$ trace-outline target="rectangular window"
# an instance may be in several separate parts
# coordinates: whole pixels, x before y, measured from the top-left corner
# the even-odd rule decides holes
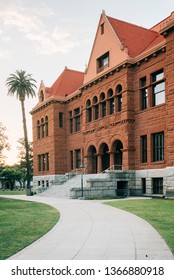
[[[41,169],[41,155],[38,155],[38,170],[40,173]]]
[[[102,71],[107,67],[109,66],[109,52],[106,53],[97,59],[97,73],[101,72]]]
[[[148,108],[148,90],[146,84],[146,77],[144,77],[140,79],[140,98],[141,110],[144,110]]]
[[[142,193],[145,194],[146,194],[146,178],[141,178],[141,179]]]
[[[75,149],[76,163],[76,168],[80,168],[81,162],[81,156],[80,149],[76,150]]]
[[[42,171],[43,171],[47,170],[44,168],[46,167],[45,154],[43,154],[42,156],[41,154],[42,160]]]
[[[49,153],[44,154],[38,155],[38,170],[39,172],[44,171],[49,171]]]
[[[147,161],[147,135],[143,135],[145,136],[141,136],[140,141],[141,139],[141,161],[142,163],[146,163]]]
[[[80,114],[80,108],[76,108],[75,110],[74,108],[74,116],[76,116]]]
[[[75,125],[75,129],[74,127],[75,131],[76,132],[80,131],[80,108],[76,108],[74,111],[74,115]]]
[[[46,171],[49,171],[49,153],[47,153],[45,154],[46,160]]]
[[[73,133],[73,120],[72,111],[70,111],[69,114],[69,119],[70,117],[69,121],[70,129],[70,133]]]
[[[153,190],[153,194],[163,194],[163,178],[152,178]]]
[[[80,130],[80,116],[76,116],[78,117],[75,117],[75,132],[81,131]]]
[[[102,36],[104,33],[104,24],[103,22],[100,26],[101,34]]]
[[[73,170],[74,169],[73,158],[73,151],[70,151],[70,169]]]
[[[146,88],[142,89],[141,90],[141,110],[144,110],[148,108],[148,89]]]
[[[63,113],[61,112],[59,112],[59,127],[62,128],[63,128]]]
[[[152,94],[152,106],[156,106],[165,103],[165,87],[164,74],[163,70],[160,70],[160,71],[153,73],[151,76]]]
[[[152,134],[152,148],[153,158],[152,158],[154,162],[159,161],[163,161],[164,159],[164,132],[159,132],[161,133],[156,133]]]

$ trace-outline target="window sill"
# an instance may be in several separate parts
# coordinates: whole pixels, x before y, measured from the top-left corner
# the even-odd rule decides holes
[[[162,161],[155,161],[151,162],[151,165],[156,165],[165,164],[166,163],[165,160],[160,160]]]

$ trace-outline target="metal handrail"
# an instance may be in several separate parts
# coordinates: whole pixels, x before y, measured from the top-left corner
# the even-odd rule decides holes
[[[109,167],[101,172],[102,173],[107,173],[107,171],[121,170],[123,170],[123,169],[122,165],[113,165]]]

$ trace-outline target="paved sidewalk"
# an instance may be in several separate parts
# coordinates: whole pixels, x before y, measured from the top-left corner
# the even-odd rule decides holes
[[[54,227],[54,228],[41,238],[32,244],[11,257],[8,259],[15,260],[82,260],[143,260],[147,259],[164,260],[174,259],[174,257],[170,250],[162,238],[152,226],[142,219],[134,215],[116,208],[105,205],[98,201],[72,200],[47,197],[40,197],[36,196],[32,197],[20,196],[13,196],[13,198],[34,201],[42,202],[53,206],[59,210],[61,214],[60,220]]]

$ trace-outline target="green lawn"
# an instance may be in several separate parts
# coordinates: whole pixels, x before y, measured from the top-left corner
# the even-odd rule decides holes
[[[60,216],[58,211],[54,208],[48,205],[40,203],[24,201],[4,198],[0,197],[0,259],[3,260],[7,258],[20,250],[33,242],[50,230],[55,224],[59,219]]]
[[[165,240],[168,245],[171,249],[174,255],[174,200],[156,199],[141,199],[139,200],[124,200],[107,202],[106,204],[111,206],[125,210],[139,216],[149,222],[160,234]]]

